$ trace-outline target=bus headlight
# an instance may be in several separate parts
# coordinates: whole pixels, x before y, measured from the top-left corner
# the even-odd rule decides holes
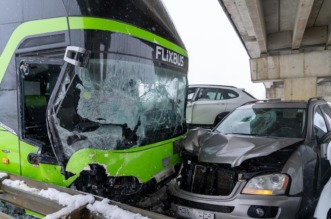
[[[243,194],[268,195],[279,195],[284,194],[289,183],[289,178],[287,175],[283,174],[271,174],[269,175],[263,175],[255,177],[249,180],[242,191]]]

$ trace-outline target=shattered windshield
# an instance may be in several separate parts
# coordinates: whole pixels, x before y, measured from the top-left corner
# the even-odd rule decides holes
[[[70,157],[74,152],[86,147],[108,150],[117,150],[140,146],[157,142],[178,136],[186,132],[184,112],[186,81],[186,75],[175,70],[155,65],[152,60],[117,54],[102,54],[96,55],[104,58],[90,58],[86,68],[74,66],[67,73],[56,102],[55,126],[60,137],[66,157]]]
[[[305,109],[295,108],[238,108],[229,115],[215,130],[221,133],[226,134],[239,134],[243,135],[266,136],[280,137],[297,138],[302,138],[304,134],[306,120],[306,113]]]

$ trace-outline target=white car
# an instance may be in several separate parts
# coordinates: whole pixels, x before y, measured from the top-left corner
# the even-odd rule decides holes
[[[315,208],[314,218],[319,219],[330,219],[331,217],[331,177],[324,187],[321,193],[316,209]],[[331,165],[331,144],[329,143],[326,150],[325,149],[327,158],[330,162]]]
[[[189,127],[212,127],[216,125],[230,112],[239,106],[247,102],[256,101],[254,97],[242,89],[237,88],[232,86],[214,85],[189,85],[187,97],[186,120]]]

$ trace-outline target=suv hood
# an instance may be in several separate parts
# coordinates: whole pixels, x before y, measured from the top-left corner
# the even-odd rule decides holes
[[[301,138],[280,138],[266,137],[246,136],[242,135],[226,134],[227,135],[211,132],[201,132],[201,129],[199,132],[195,132],[195,136],[189,135],[187,136],[191,138],[189,142],[187,138],[184,144],[186,150],[193,149],[193,153],[197,155],[200,162],[215,163],[223,163],[229,164],[233,167],[238,166],[244,161],[251,158],[268,155],[276,151],[294,144],[304,140]],[[188,143],[193,144],[195,141],[198,145],[188,145]],[[193,139],[196,137],[198,139]]]

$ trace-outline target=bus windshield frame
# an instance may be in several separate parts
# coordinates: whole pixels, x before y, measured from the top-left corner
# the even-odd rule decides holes
[[[55,98],[53,108],[52,121],[64,153],[65,158],[69,159],[72,154],[81,149],[90,148],[105,150],[122,150],[152,144],[182,135],[186,133],[185,110],[185,102],[187,82],[186,75],[172,68],[168,68],[164,65],[156,65],[156,61],[129,55],[101,51],[90,53],[86,66],[76,66],[68,64]]]

